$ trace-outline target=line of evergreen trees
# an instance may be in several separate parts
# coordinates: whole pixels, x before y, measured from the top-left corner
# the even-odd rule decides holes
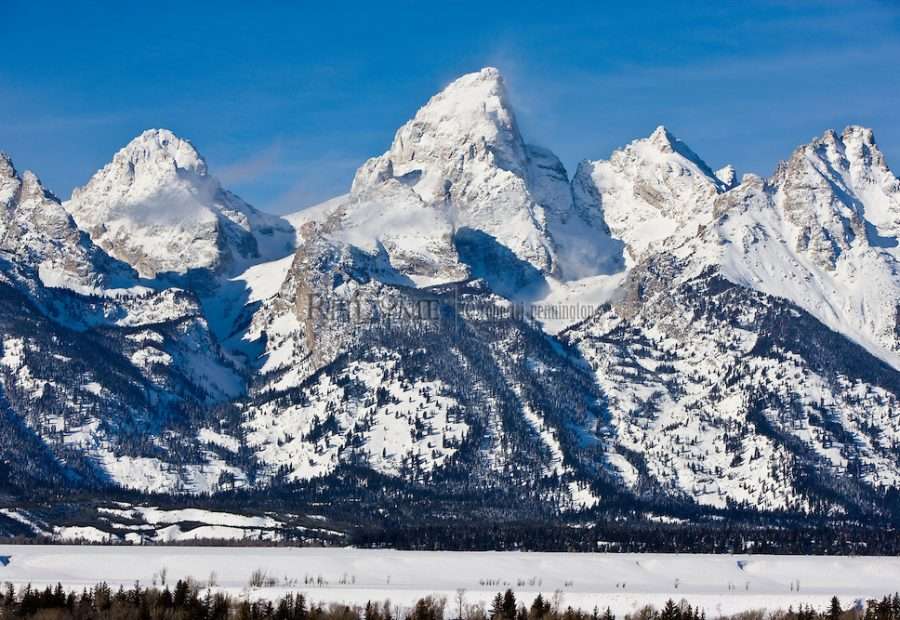
[[[511,589],[496,594],[489,608],[479,605],[466,605],[464,590],[460,590],[450,606],[445,597],[429,596],[420,599],[411,608],[403,609],[388,602],[356,605],[310,603],[303,594],[289,593],[275,600],[248,600],[203,587],[190,580],[179,580],[174,588],[142,587],[137,583],[130,589],[120,588],[114,591],[106,582],[78,592],[66,592],[61,584],[41,590],[28,585],[16,592],[12,583],[6,583],[0,593],[0,620],[26,619],[43,620],[446,620],[604,620],[617,620],[609,608],[602,612],[597,606],[590,612],[563,606],[559,592],[548,598],[540,594],[528,605],[519,601]],[[719,616],[719,620],[900,620],[900,593],[844,610],[838,598],[833,596],[827,609],[817,610],[808,605],[773,611],[755,610],[728,616]],[[679,604],[670,598],[660,610],[647,605],[626,616],[622,620],[707,620],[706,611],[683,600]]]

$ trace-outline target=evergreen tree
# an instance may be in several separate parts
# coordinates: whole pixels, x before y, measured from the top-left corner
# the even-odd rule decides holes
[[[843,612],[841,605],[837,596],[832,597],[827,615],[829,620],[839,620]]]
[[[660,620],[681,620],[681,613],[680,609],[670,597],[659,615]]]
[[[504,598],[502,594],[498,592],[492,601],[491,607],[489,611],[489,615],[492,620],[500,620],[504,617],[503,614],[503,608]]]
[[[505,620],[516,620],[517,602],[514,594],[511,589],[507,589],[503,596],[502,605],[502,615]]]

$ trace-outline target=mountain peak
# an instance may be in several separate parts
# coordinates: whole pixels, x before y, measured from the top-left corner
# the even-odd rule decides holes
[[[779,165],[773,179],[780,188],[781,202],[786,218],[798,227],[798,247],[809,253],[819,265],[830,270],[836,270],[842,257],[856,247],[875,247],[899,257],[898,242],[900,235],[900,183],[887,165],[884,156],[875,142],[873,130],[852,124],[840,134],[831,129],[808,144],[798,147],[787,161]]]
[[[648,138],[650,142],[660,147],[667,148],[665,147],[672,148],[680,141],[663,125],[659,125],[651,134]]]
[[[502,80],[502,76],[500,72],[496,67],[490,66],[486,66],[476,73],[485,79]]]
[[[458,137],[464,134],[474,138],[483,138],[489,143],[498,138],[505,138],[513,142],[521,141],[504,82],[500,72],[491,66],[476,72],[464,75],[455,80],[433,97],[417,113],[413,122],[434,124],[441,137]]]
[[[167,171],[174,169],[190,171],[202,176],[207,174],[207,166],[204,159],[190,141],[181,138],[169,129],[148,129],[135,138],[116,154],[114,161],[126,161],[142,168],[161,168]]]
[[[388,153],[396,177],[415,169],[425,171],[430,167],[447,165],[447,161],[483,160],[499,167],[516,172],[522,172],[527,164],[525,149],[508,97],[502,77],[497,69],[490,67],[461,76],[431,98],[416,114],[414,118],[398,130]]]
[[[4,152],[0,152],[0,177],[7,178],[12,178],[16,176],[17,172],[10,156]]]
[[[419,111],[416,116],[430,116],[436,113],[449,117],[483,116],[501,109],[509,109],[509,103],[503,78],[498,69],[491,67],[486,67],[478,71],[460,76],[431,98]]]
[[[30,170],[26,170],[21,174],[22,186],[21,191],[24,197],[47,198],[55,199],[44,187],[37,175]]]
[[[267,230],[266,240],[274,239],[272,232],[278,231],[278,242],[273,244],[273,252],[284,253],[282,239],[294,237],[290,226],[274,217],[261,214],[236,196],[224,190],[216,179],[208,174],[205,160],[190,142],[165,129],[151,129],[142,133],[117,152],[112,161],[94,175],[86,185],[75,190],[66,206],[79,225],[99,245],[113,256],[130,264],[143,275],[150,276],[163,272],[184,274],[196,269],[216,271],[236,265],[235,261],[255,260],[261,255],[255,233]]]
[[[204,207],[219,191],[216,181],[208,175],[205,161],[190,142],[165,129],[150,129],[137,136],[115,154],[111,161],[94,175],[86,185],[75,189],[68,205],[79,224],[87,229],[106,225],[109,220],[123,215],[147,220],[173,222],[193,219],[204,211]]]
[[[473,95],[480,95],[484,98],[495,96],[505,97],[505,86],[503,78],[499,70],[493,67],[485,67],[478,71],[462,75],[454,80],[432,99],[445,98],[467,92]]]
[[[823,133],[822,137],[813,142],[831,143],[836,143],[839,139],[835,130],[830,128]]]
[[[676,154],[688,160],[700,169],[701,172],[715,182],[721,181],[717,176],[702,158],[695,153],[686,143],[676,136],[663,125],[659,125],[649,137],[644,140],[639,140],[635,143],[648,143],[658,148],[658,150],[664,154]]]
[[[29,170],[17,173],[8,154],[0,154],[0,250],[12,254],[18,264],[36,270],[37,278],[46,286],[93,292],[112,275],[123,275],[125,271],[113,269],[106,256],[90,243],[85,243],[73,219],[53,194],[45,188],[36,174]]]
[[[846,142],[849,141],[860,141],[871,146],[876,146],[873,129],[858,125],[849,125],[844,130],[842,134],[842,140]]]
[[[460,91],[466,89],[484,88],[488,89],[492,88],[501,89],[505,88],[504,79],[499,69],[491,66],[486,66],[479,70],[461,75],[450,82],[439,94],[448,92]]]
[[[842,151],[845,148],[852,147],[878,149],[873,130],[869,128],[859,125],[849,125],[839,134],[835,129],[829,129],[824,132],[821,137],[814,138],[809,144],[801,148],[810,148],[814,149],[823,145],[832,147]]]
[[[602,211],[604,220],[614,237],[625,243],[631,260],[636,260],[647,251],[675,235],[679,238],[692,235],[697,228],[712,220],[715,197],[728,189],[727,183],[717,176],[701,158],[664,126],[660,125],[647,138],[635,140],[612,153],[608,160],[590,162],[582,170],[579,181],[580,187],[593,186],[586,193],[595,195],[595,202]]]
[[[549,152],[528,148],[521,135],[500,72],[489,66],[480,71],[461,76],[435,95],[399,130],[387,152],[366,162],[356,173],[351,191],[352,199],[370,204],[404,204],[404,220],[421,217],[430,222],[432,215],[423,212],[439,210],[449,230],[465,227],[488,233],[520,258],[548,272],[553,268],[553,243],[546,234],[548,213],[571,210],[571,196],[564,168]],[[562,197],[560,204],[543,204],[550,195]]]

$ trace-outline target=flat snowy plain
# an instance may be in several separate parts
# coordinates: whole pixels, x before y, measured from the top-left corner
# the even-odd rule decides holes
[[[619,616],[647,603],[660,607],[668,598],[684,599],[714,615],[763,608],[772,610],[806,602],[822,609],[836,593],[846,608],[858,601],[900,590],[900,558],[737,555],[647,554],[587,554],[504,552],[419,552],[333,548],[273,548],[62,546],[0,546],[0,557],[9,563],[0,562],[0,582],[39,585],[61,583],[67,588],[81,588],[104,580],[113,586],[158,583],[163,569],[171,586],[178,578],[191,577],[205,584],[213,579],[216,588],[252,598],[270,598],[289,591],[304,592],[311,601],[357,604],[388,599],[405,608],[418,598],[432,593],[448,597],[449,617],[454,617],[456,589],[464,588],[466,604],[489,604],[494,593],[510,586],[528,605],[539,591],[550,597],[556,590],[562,591],[562,606],[611,608]],[[279,583],[274,588],[250,589],[250,573],[259,568]]]

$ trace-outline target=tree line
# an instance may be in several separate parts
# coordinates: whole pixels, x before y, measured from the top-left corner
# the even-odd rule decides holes
[[[189,579],[178,581],[174,587],[143,587],[138,583],[127,589],[120,586],[116,591],[104,582],[81,591],[66,591],[60,583],[54,587],[34,588],[29,584],[17,591],[12,583],[6,583],[0,593],[0,619],[69,620],[617,620],[609,608],[602,610],[596,606],[590,612],[564,605],[559,591],[547,597],[540,593],[529,603],[517,598],[512,589],[497,593],[488,608],[481,604],[467,604],[465,590],[459,590],[450,605],[445,597],[426,595],[408,609],[385,602],[368,602],[365,606],[334,603],[326,605],[309,601],[303,593],[288,593],[273,600],[251,600],[201,586],[198,582]],[[719,620],[900,620],[900,594],[895,594],[844,610],[836,595],[825,609],[818,610],[806,604],[784,610],[754,610],[727,616],[715,616]],[[647,604],[624,616],[621,620],[707,620],[706,611],[683,600],[679,602],[669,599],[660,610]]]

